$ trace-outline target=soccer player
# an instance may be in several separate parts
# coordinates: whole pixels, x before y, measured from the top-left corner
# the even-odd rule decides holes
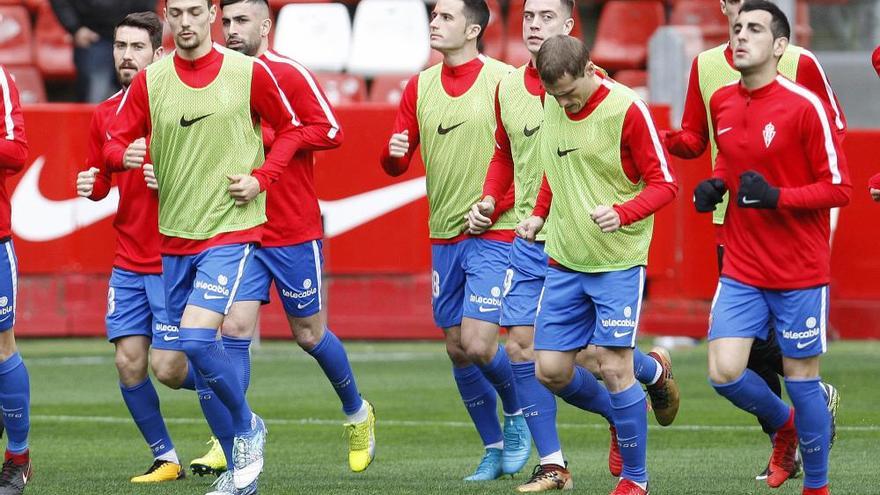
[[[431,47],[443,53],[443,62],[427,69],[410,79],[404,91],[391,138],[381,157],[382,166],[389,175],[396,176],[405,172],[419,144],[425,165],[430,216],[428,221],[432,246],[432,301],[435,324],[444,330],[447,352],[453,364],[453,375],[463,401],[486,448],[485,455],[468,481],[490,480],[520,471],[529,457],[531,441],[516,392],[514,375],[505,349],[498,344],[502,289],[515,221],[511,198],[497,208],[493,226],[484,234],[477,236],[468,235],[466,216],[471,205],[480,199],[482,183],[492,154],[494,120],[493,101],[498,81],[511,70],[510,66],[479,54],[477,44],[489,20],[489,10],[484,0],[439,0],[432,11],[430,25]],[[505,428],[499,426],[496,408],[496,393],[501,397]]]
[[[32,473],[28,444],[30,392],[28,372],[17,349],[14,335],[15,311],[17,300],[17,261],[11,236],[11,214],[9,198],[5,188],[5,181],[0,181],[0,189],[3,198],[0,202],[0,237],[5,258],[0,264],[0,402],[3,406],[3,420],[8,438],[0,479],[0,495],[17,495],[22,493]],[[3,117],[0,127],[0,168],[4,178],[20,172],[25,165],[28,148],[18,90],[12,77],[0,65],[0,111]]]
[[[523,221],[532,213],[543,173],[541,164],[540,135],[544,113],[542,101],[544,91],[535,63],[535,58],[545,39],[570,32],[573,26],[571,15],[574,4],[573,0],[526,0],[523,14],[523,40],[533,60],[502,78],[496,96],[496,146],[483,188],[483,199],[472,207],[469,217],[470,232],[479,233],[489,226],[497,197],[501,199],[514,183],[516,221]],[[556,428],[556,397],[536,379],[533,347],[535,315],[548,264],[543,233],[535,243],[517,237],[513,242],[504,286],[500,324],[508,328],[508,350],[516,378],[520,402],[525,405],[526,419],[540,457],[540,465],[529,480],[517,489],[523,492],[542,491],[573,486],[570,473],[566,468]],[[668,367],[667,355],[658,349],[655,358],[642,353],[636,348],[634,352],[638,378],[649,385],[649,393],[656,395],[654,411],[661,424],[670,424],[678,407],[678,391]],[[618,477],[622,468],[612,427],[610,463],[612,474]],[[660,360],[666,360],[667,370],[663,370]]]
[[[262,245],[245,271],[241,288],[223,326],[224,339],[237,338],[248,344],[255,330],[261,303],[268,303],[270,286],[274,282],[286,313],[291,330],[299,346],[317,361],[341,400],[349,439],[349,467],[354,472],[364,471],[373,460],[375,448],[374,424],[375,417],[372,405],[361,398],[343,343],[322,323],[322,222],[313,176],[314,151],[337,148],[343,142],[343,133],[329,103],[311,72],[298,62],[269,50],[269,37],[272,27],[270,8],[266,0],[221,0],[222,18],[227,47],[250,56],[257,57],[271,69],[301,124],[302,142],[300,148],[267,198],[267,216]],[[264,129],[264,142],[271,149],[271,131]]]
[[[116,363],[123,399],[154,457],[153,465],[142,475],[133,477],[132,482],[157,482],[181,479],[185,476],[160,410],[159,398],[148,374],[148,361],[159,380],[171,388],[180,388],[187,377],[188,366],[180,345],[177,327],[170,323],[166,314],[158,229],[158,199],[154,191],[148,189],[141,171],[131,171],[118,174],[119,204],[114,224],[118,234],[116,251],[110,283],[106,321],[108,339],[115,345]],[[76,186],[78,195],[98,202],[110,193],[112,172],[105,167],[102,150],[110,124],[116,115],[116,111],[135,75],[148,65],[163,56],[162,40],[163,24],[154,12],[141,12],[127,15],[117,27],[114,35],[113,54],[118,80],[123,89],[97,106],[90,125],[87,170],[78,173]]]
[[[687,159],[699,157],[709,145],[714,166],[717,149],[711,122],[708,116],[709,100],[718,89],[739,79],[739,73],[734,64],[733,47],[735,41],[734,24],[743,0],[720,0],[721,12],[727,17],[731,41],[701,53],[693,60],[680,131],[665,133],[665,145],[671,154]],[[780,61],[778,69],[781,74],[812,91],[832,108],[834,130],[842,135],[846,130],[846,121],[839,103],[817,58],[809,50],[789,44]],[[767,340],[755,339],[749,360],[748,367],[762,377],[776,394],[781,397],[782,389],[779,377],[783,375],[782,355],[774,333],[769,331]],[[726,194],[722,203],[713,214],[719,270],[723,262],[724,246],[723,225],[728,202]],[[833,417],[836,413],[839,397],[837,390],[829,384],[823,384]],[[771,425],[762,423],[762,428],[770,437],[772,443],[774,430]],[[755,477],[759,480],[766,479],[769,467]]]
[[[874,201],[880,202],[880,174],[874,174],[869,181],[869,192],[871,196]]]
[[[632,90],[599,75],[583,42],[568,36],[555,36],[544,41],[535,62],[547,94],[557,101],[545,101],[540,159],[546,174],[532,215],[517,226],[518,234],[533,241],[548,219],[546,250],[550,258],[535,324],[535,344],[538,379],[557,395],[582,409],[599,412],[615,426],[624,469],[613,495],[643,495],[649,493],[646,463],[647,427],[645,394],[634,375],[633,358],[645,279],[645,268],[653,227],[653,213],[676,197],[677,186],[647,107]],[[589,371],[575,365],[577,352],[591,344],[598,346],[597,358],[607,391]]]
[[[147,147],[141,138],[150,136],[149,153],[152,158],[159,197],[159,229],[169,322],[178,325],[182,348],[211,393],[232,414],[234,438],[232,482],[239,493],[253,493],[264,462],[263,449],[267,431],[261,418],[252,412],[244,394],[242,373],[215,335],[234,300],[244,271],[261,236],[261,226],[266,220],[264,191],[278,179],[299,146],[300,138],[295,120],[269,69],[260,61],[213,45],[209,30],[217,12],[210,0],[166,0],[165,16],[173,32],[176,49],[173,56],[155,62],[134,78],[110,131],[103,153],[110,168],[142,168]],[[276,133],[272,151],[264,158],[260,122],[267,121]]]
[[[778,488],[794,472],[799,437],[805,475],[803,494],[812,495],[828,494],[828,455],[831,439],[831,417],[819,376],[819,356],[826,351],[830,254],[830,208],[847,205],[852,188],[832,115],[816,94],[778,74],[777,64],[785,52],[790,30],[787,18],[777,6],[764,0],[750,0],[743,5],[734,24],[734,64],[741,74],[741,81],[718,90],[709,101],[710,117],[719,151],[713,178],[699,184],[693,195],[698,212],[714,211],[727,190],[736,201],[730,204],[725,223],[726,246],[722,274],[713,302],[709,333],[709,377],[715,390],[739,408],[754,414],[776,431],[767,484]],[[746,367],[754,338],[766,338],[770,318],[776,321],[774,328],[783,356],[786,389],[795,409],[786,405],[756,373]]]

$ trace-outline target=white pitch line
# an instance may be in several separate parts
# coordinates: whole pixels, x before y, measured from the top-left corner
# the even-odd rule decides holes
[[[132,422],[131,418],[125,417],[103,416],[49,415],[38,415],[30,415],[31,421],[38,421],[68,423],[74,422],[116,424],[128,424]],[[655,430],[678,431],[759,431],[759,426],[735,425],[673,425],[666,427],[655,425],[649,425],[649,429]],[[473,424],[469,422],[447,421],[391,420],[379,420],[380,425],[396,427],[437,427],[460,428],[473,428]],[[284,425],[305,426],[309,425],[332,426],[339,426],[344,422],[340,419],[302,418],[304,419],[265,419],[266,423],[272,425]],[[561,423],[556,426],[561,429],[576,429],[607,430],[607,424],[583,424]],[[880,431],[880,426],[876,425],[857,426],[837,425],[837,431],[862,432],[875,432]],[[165,422],[171,424],[205,424],[205,420],[201,418],[165,418]]]
[[[446,354],[438,352],[431,353],[419,352],[402,352],[363,352],[349,353],[349,362],[405,362],[447,359]],[[32,358],[26,359],[27,365],[54,366],[80,366],[113,364],[114,360],[113,354],[103,355],[75,356]],[[285,354],[273,352],[269,354],[254,353],[253,362],[281,362],[286,361],[295,362],[312,360],[313,358],[305,353],[299,351],[298,347],[291,350],[291,354]]]

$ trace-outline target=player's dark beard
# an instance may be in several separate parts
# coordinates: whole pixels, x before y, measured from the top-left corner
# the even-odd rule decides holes
[[[227,39],[227,47],[244,54],[250,56],[256,56],[259,48],[259,42],[255,43],[249,42],[245,39],[238,37]],[[229,46],[229,42],[234,40],[238,42],[239,44],[235,46]]]

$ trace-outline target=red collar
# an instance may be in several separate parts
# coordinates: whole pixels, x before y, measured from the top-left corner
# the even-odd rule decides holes
[[[749,90],[743,85],[741,81],[738,85],[738,91],[740,95],[753,99],[763,98],[774,93],[779,86],[778,82],[775,78],[772,82],[759,88],[753,90]]]
[[[592,94],[582,109],[574,114],[565,113],[572,121],[581,121],[587,118],[610,93],[610,88],[614,83],[607,79],[600,76],[602,82],[598,89]]]
[[[215,63],[222,57],[222,53],[213,45],[212,48],[206,55],[194,60],[185,59],[179,56],[175,50],[174,61],[176,67],[183,70],[189,70],[191,71],[203,69]]]
[[[465,76],[481,69],[483,65],[483,62],[480,56],[478,56],[471,60],[462,64],[455,66],[449,66],[444,62],[442,66],[442,75],[450,77],[457,78]]]

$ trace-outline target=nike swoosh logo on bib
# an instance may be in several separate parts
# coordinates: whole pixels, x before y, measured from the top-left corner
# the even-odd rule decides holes
[[[464,124],[467,121],[464,121],[447,128],[443,127],[442,123],[438,124],[437,133],[440,135],[444,135]]]
[[[214,114],[208,114],[188,120],[183,116],[181,116],[180,121],[180,126],[185,128],[191,126],[199,121],[204,119]]]

